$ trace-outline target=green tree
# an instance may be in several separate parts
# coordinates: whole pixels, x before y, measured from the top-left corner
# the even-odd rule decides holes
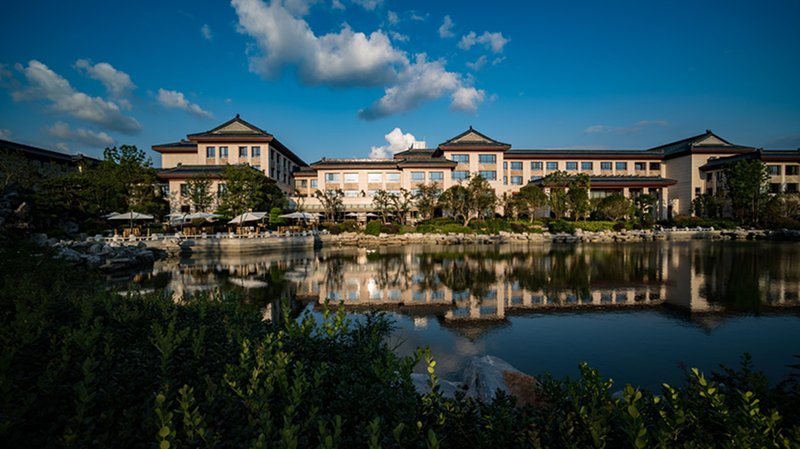
[[[770,177],[767,170],[766,164],[759,160],[742,160],[728,164],[724,167],[724,183],[727,194],[731,201],[731,205],[736,216],[741,222],[749,221],[754,224],[759,222],[761,208],[766,200]]]
[[[526,213],[531,223],[533,222],[537,212],[547,204],[547,196],[542,188],[533,184],[527,184],[521,188],[519,192],[512,197],[518,209]]]
[[[406,224],[409,213],[414,203],[414,195],[409,191],[407,189],[401,188],[398,194],[390,194],[391,202],[391,206],[397,220],[399,220],[400,224]]]
[[[569,207],[567,194],[567,190],[570,180],[569,174],[563,171],[557,171],[547,175],[542,181],[544,187],[549,189],[548,202],[552,213],[556,219],[562,219]]]
[[[343,201],[344,193],[342,189],[331,189],[323,191],[317,190],[314,194],[319,198],[326,215],[326,219],[333,220],[343,211]]]
[[[275,226],[280,226],[286,224],[286,219],[280,216],[283,214],[283,210],[277,207],[273,207],[269,212],[269,224]]]
[[[381,216],[381,220],[385,225],[387,222],[387,217],[392,209],[393,200],[392,195],[387,191],[382,189],[378,189],[373,197],[372,203],[373,207],[377,213]]]
[[[654,223],[653,209],[656,202],[656,197],[650,194],[639,194],[634,200],[634,211],[639,223],[644,226],[650,226]]]
[[[441,196],[441,190],[439,186],[436,182],[429,184],[422,184],[418,185],[417,193],[414,198],[416,202],[416,206],[419,212],[420,218],[424,220],[432,218],[440,196]]]
[[[439,199],[439,204],[448,214],[457,219],[462,219],[465,223],[469,222],[470,199],[468,190],[461,184],[452,186],[443,192]]]
[[[195,212],[205,212],[210,209],[213,202],[213,196],[211,190],[212,181],[210,177],[203,175],[199,175],[190,178],[187,182],[188,198],[194,208]]]
[[[224,171],[222,177],[224,187],[219,208],[220,213],[227,216],[235,216],[247,211],[268,211],[275,207],[285,209],[288,203],[285,195],[273,180],[267,177],[261,172],[246,165],[229,165]]]
[[[609,220],[618,221],[622,220],[628,216],[631,212],[632,205],[631,201],[620,194],[614,194],[605,197],[599,200],[597,206],[597,212],[601,217]]]
[[[455,218],[459,218],[463,220],[463,225],[468,226],[470,221],[475,218],[483,218],[493,213],[497,200],[494,190],[484,178],[480,176],[475,176],[470,178],[466,186],[459,184],[451,187],[444,192],[439,199],[440,205],[450,213]]]
[[[591,209],[589,197],[590,179],[587,174],[579,174],[570,178],[569,185],[569,189],[567,193],[567,203],[570,213],[574,220],[582,219],[585,221]]]

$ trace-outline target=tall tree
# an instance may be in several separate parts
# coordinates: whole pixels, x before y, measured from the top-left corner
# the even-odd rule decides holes
[[[399,220],[400,224],[406,224],[409,212],[412,210],[414,195],[409,191],[407,189],[401,188],[398,194],[390,194],[392,209],[396,218]]]
[[[589,175],[582,173],[577,175],[570,177],[569,184],[569,189],[567,193],[567,202],[570,214],[574,220],[582,219],[585,221],[591,209],[589,197],[590,181]]]
[[[766,199],[770,178],[765,164],[759,160],[742,160],[726,165],[724,169],[724,184],[734,212],[741,222],[748,221],[755,224],[759,221],[760,209]]]
[[[393,201],[392,195],[387,191],[382,189],[376,191],[372,201],[372,206],[381,217],[382,223],[387,224],[387,217],[392,209],[392,205]]]
[[[332,189],[323,191],[318,190],[314,193],[319,199],[325,211],[326,217],[329,220],[334,220],[343,210],[343,201],[344,193],[342,189]]]
[[[477,218],[483,218],[493,213],[497,200],[494,190],[484,178],[480,176],[474,176],[469,179],[466,186],[459,184],[451,187],[444,192],[439,199],[439,203],[443,208],[448,210],[453,217],[462,219],[464,226],[468,226],[471,220]]]
[[[542,181],[545,188],[549,189],[548,200],[549,205],[554,218],[559,219],[563,218],[569,207],[566,191],[570,181],[570,177],[568,173],[563,171],[557,171],[547,175]]]
[[[275,207],[283,209],[287,206],[286,196],[277,186],[274,180],[267,177],[262,173],[246,165],[232,165],[227,167],[223,173],[222,179],[225,185],[220,204],[219,212],[228,216],[235,216],[249,210],[268,211]]]
[[[199,175],[191,178],[187,181],[188,198],[196,212],[206,212],[212,206],[213,200],[213,196],[211,189],[212,181],[210,177],[203,175]]]
[[[484,219],[493,216],[497,202],[497,198],[495,191],[486,179],[479,175],[470,178],[467,184],[467,188],[471,202],[472,212],[475,218]]]
[[[440,196],[441,192],[439,185],[435,182],[428,184],[422,184],[418,185],[417,192],[414,198],[416,202],[416,206],[421,219],[426,220],[432,218]]]
[[[465,227],[469,222],[470,218],[470,196],[468,190],[461,184],[452,186],[443,192],[439,199],[440,206],[448,212],[453,218],[464,220]]]
[[[541,187],[529,183],[521,188],[519,192],[512,197],[512,199],[520,211],[525,211],[531,223],[533,222],[537,212],[547,204],[547,196]]]
[[[614,194],[605,197],[599,200],[597,206],[597,211],[600,216],[608,220],[619,221],[628,216],[631,212],[632,204],[629,199],[620,194]]]

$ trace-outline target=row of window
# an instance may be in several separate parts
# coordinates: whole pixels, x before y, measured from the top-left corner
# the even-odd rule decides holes
[[[260,146],[254,146],[249,148],[249,150],[247,146],[239,146],[239,157],[248,157],[248,153],[253,157],[260,157],[261,153]],[[206,158],[216,158],[217,148],[213,146],[207,146],[206,149]],[[219,158],[227,158],[229,155],[229,151],[228,146],[219,146]]]
[[[401,173],[367,173],[367,179],[368,183],[383,183],[384,181],[388,183],[397,183],[401,182]],[[344,183],[359,183],[359,173],[325,173],[325,179],[326,183],[338,183],[344,180]],[[444,173],[440,171],[436,172],[429,172],[428,179],[433,182],[443,181],[444,177]],[[425,172],[411,172],[411,180],[415,182],[425,182]]]
[[[189,196],[189,191],[188,184],[184,183],[179,184],[180,192],[180,196],[185,198]],[[226,190],[226,186],[223,182],[217,185],[217,196],[219,197],[223,195]]]
[[[478,162],[482,164],[492,164],[496,163],[496,155],[488,154],[478,154]],[[450,158],[451,160],[460,164],[465,164],[469,163],[470,159],[470,154],[453,154]]]
[[[785,175],[790,176],[794,176],[800,174],[800,165],[786,165],[785,168]],[[770,176],[781,176],[781,165],[767,165],[768,172]]]
[[[556,171],[560,169],[560,163],[557,161],[550,161],[545,163],[540,161],[532,161],[530,165],[531,171],[541,171],[545,165],[548,171]],[[612,166],[619,171],[628,171],[628,162],[616,162],[604,161],[600,163],[600,171],[612,171]],[[594,170],[594,162],[585,161],[580,163],[580,167],[581,171],[590,171]],[[569,161],[565,163],[565,170],[570,171],[577,171],[579,162]],[[648,167],[647,163],[643,162],[633,162],[634,171],[645,171]],[[649,170],[654,171],[660,171],[661,167],[660,162],[649,162]],[[512,161],[511,170],[521,170],[521,162],[517,163]],[[514,164],[520,164],[515,166]]]

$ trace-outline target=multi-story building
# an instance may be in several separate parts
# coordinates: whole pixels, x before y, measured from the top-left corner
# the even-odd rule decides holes
[[[413,192],[420,184],[437,184],[442,191],[477,174],[486,179],[499,197],[515,194],[525,184],[539,182],[550,173],[562,171],[572,174],[587,174],[590,179],[590,196],[596,198],[618,193],[630,198],[647,192],[657,199],[655,210],[658,218],[689,213],[694,198],[715,189],[716,174],[725,163],[743,158],[757,158],[766,162],[770,169],[772,190],[776,192],[796,192],[800,183],[800,150],[767,151],[731,143],[708,130],[699,135],[643,150],[512,149],[511,145],[491,138],[472,128],[430,149],[412,148],[385,159],[345,158],[324,158],[308,165],[268,134],[242,120],[238,117],[206,133],[189,135],[187,141],[152,147],[163,154],[162,166],[172,168],[162,172],[162,177],[170,180],[170,191],[177,190],[193,172],[221,170],[224,164],[247,163],[264,171],[308,211],[321,212],[323,208],[316,191],[342,190],[344,212],[364,213],[373,209],[372,198],[379,189],[395,193],[405,189]],[[269,149],[270,158],[252,159],[253,141]],[[251,144],[249,156],[236,158],[229,153],[228,148],[249,149],[243,144]],[[275,165],[271,157],[273,152],[283,158]],[[224,159],[220,153],[226,147]]]
[[[273,179],[280,188],[288,194],[293,193],[293,173],[307,164],[293,152],[272,135],[240,118],[238,114],[234,118],[209,131],[187,135],[187,139],[172,143],[155,145],[151,148],[162,155],[160,178],[167,183],[172,212],[190,212],[190,205],[187,196],[187,182],[191,177],[201,175],[209,177],[212,181],[211,192],[217,192],[217,198],[224,188],[221,177],[227,165],[245,164]]]

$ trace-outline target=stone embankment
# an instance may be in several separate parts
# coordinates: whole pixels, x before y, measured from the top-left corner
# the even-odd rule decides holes
[[[321,235],[322,246],[367,246],[404,245],[413,243],[443,245],[521,243],[535,242],[544,243],[611,243],[667,240],[671,241],[686,240],[777,240],[800,241],[800,231],[784,230],[773,231],[765,230],[729,230],[723,231],[711,229],[667,229],[659,230],[607,231],[593,232],[577,230],[575,234],[559,233],[515,233],[501,232],[496,235],[466,234],[451,233],[447,234],[422,234],[414,233],[394,235],[386,234],[375,236],[358,233],[344,233],[336,235]]]
[[[56,257],[76,266],[82,266],[107,272],[125,271],[133,268],[149,266],[157,259],[164,256],[164,252],[150,248],[142,242],[135,243],[120,241],[114,241],[108,242],[102,237],[95,238],[91,237],[78,241],[66,241],[50,238],[43,234],[34,234],[31,239],[41,247],[48,248],[53,251]]]

